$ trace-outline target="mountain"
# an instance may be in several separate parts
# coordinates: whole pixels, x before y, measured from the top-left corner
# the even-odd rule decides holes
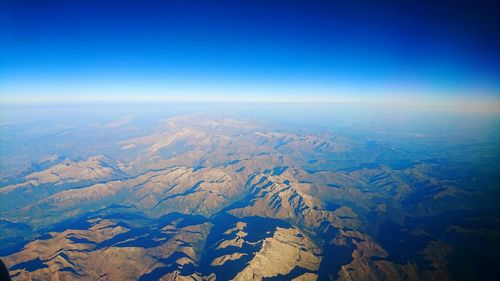
[[[1,205],[0,255],[15,280],[352,280],[452,280],[473,279],[494,280],[499,273],[490,263],[499,260],[500,233],[497,202],[500,197],[498,186],[482,185],[492,174],[482,173],[454,158],[432,157],[433,153],[412,152],[383,139],[371,140],[325,128],[284,126],[254,118],[188,115],[168,118],[144,134],[110,142],[104,147],[113,147],[112,156],[97,155],[83,158],[51,156],[31,165],[28,169],[3,180],[0,189]],[[110,134],[132,124],[106,127]],[[474,180],[460,174],[472,174]],[[465,262],[474,256],[475,262]],[[406,137],[405,142],[415,141]]]

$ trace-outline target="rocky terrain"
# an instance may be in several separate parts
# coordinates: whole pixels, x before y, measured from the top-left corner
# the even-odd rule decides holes
[[[0,257],[7,265],[14,280],[453,280],[494,280],[500,272],[490,265],[499,260],[500,224],[498,217],[500,193],[498,182],[488,180],[494,173],[479,173],[465,164],[452,159],[408,156],[404,150],[382,141],[365,141],[323,129],[281,129],[254,119],[189,115],[166,119],[146,134],[116,141],[111,144],[117,151],[112,157],[99,155],[77,159],[49,156],[16,175],[3,179],[0,189],[1,204],[0,209]],[[117,130],[129,123],[113,123],[106,129]],[[475,262],[463,262],[473,258]]]

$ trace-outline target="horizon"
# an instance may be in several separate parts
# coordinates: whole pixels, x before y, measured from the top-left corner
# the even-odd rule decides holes
[[[0,216],[0,280],[80,280],[313,281],[500,280],[500,172],[500,0],[459,1],[234,0],[0,0]]]
[[[497,15],[498,5],[488,2],[477,4],[463,2],[448,6],[444,3],[417,2],[373,4],[367,5],[319,1],[308,4],[303,1],[288,1],[287,5],[273,1],[216,1],[212,3],[146,1],[145,5],[134,1],[100,3],[96,1],[48,2],[42,5],[29,1],[2,1],[0,36],[3,42],[0,47],[0,79],[1,103],[71,102],[97,101],[182,101],[307,102],[392,103],[464,108],[468,110],[494,112],[500,111],[500,38],[495,27],[500,25]]]
[[[129,97],[117,98],[103,97],[95,98],[83,97],[67,99],[45,97],[42,99],[34,99],[28,100],[22,99],[4,100],[0,99],[0,108],[6,108],[28,106],[37,106],[41,108],[49,106],[73,106],[82,107],[90,105],[99,105],[111,107],[127,105],[131,106],[136,105],[151,105],[155,106],[162,105],[218,105],[222,106],[233,105],[298,105],[337,106],[366,107],[376,107],[389,110],[401,110],[405,109],[413,111],[447,112],[464,113],[486,114],[495,116],[500,115],[500,101],[494,100],[483,100],[479,101],[469,98],[455,99],[446,99],[446,102],[422,99],[410,101],[406,100],[394,100],[394,99],[382,101],[378,100],[338,100],[330,98],[326,99],[283,99],[275,98],[269,99],[241,98],[235,99],[216,97],[218,98],[210,97],[203,98],[197,97],[178,98],[162,97],[151,97],[147,98]]]

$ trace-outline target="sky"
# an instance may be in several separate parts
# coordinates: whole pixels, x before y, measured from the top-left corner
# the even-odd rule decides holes
[[[500,5],[492,1],[256,1],[79,1],[43,1],[1,0],[0,5],[0,102],[27,102],[143,100],[209,101],[330,102],[460,103],[500,110]]]

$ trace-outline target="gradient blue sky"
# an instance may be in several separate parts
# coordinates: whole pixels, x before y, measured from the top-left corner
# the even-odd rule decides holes
[[[496,102],[500,99],[500,8],[496,1],[447,2],[437,1],[382,1],[376,4],[349,4],[344,1],[57,1],[2,0],[1,5],[0,88],[3,101],[128,100],[154,99],[195,100],[236,100],[384,102],[419,101],[446,102],[454,100]]]

